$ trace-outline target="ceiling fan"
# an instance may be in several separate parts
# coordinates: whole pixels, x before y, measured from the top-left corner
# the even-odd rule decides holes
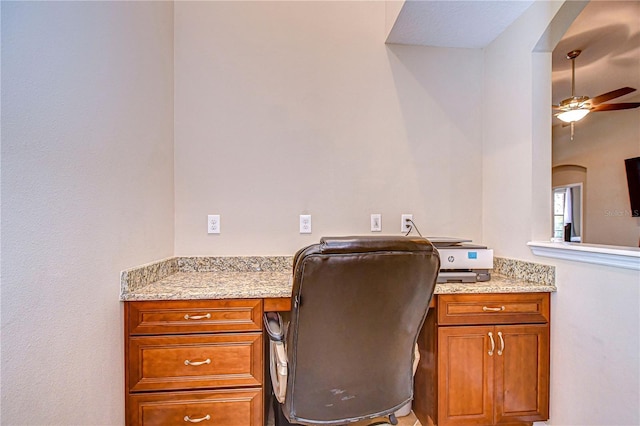
[[[565,99],[558,105],[552,105],[553,109],[561,111],[554,115],[561,120],[571,125],[571,140],[573,140],[574,132],[574,123],[585,117],[588,113],[593,112],[618,110],[629,109],[640,107],[640,102],[607,104],[603,103],[608,101],[635,91],[635,88],[625,87],[590,98],[586,96],[575,96],[575,60],[580,54],[582,50],[573,50],[565,56],[572,61],[572,72],[571,97]]]

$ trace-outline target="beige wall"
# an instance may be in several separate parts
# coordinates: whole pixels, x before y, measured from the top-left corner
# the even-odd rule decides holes
[[[535,238],[548,240],[551,235],[551,201],[550,188],[551,182],[549,134],[550,120],[540,114],[534,106],[550,98],[550,72],[544,71],[550,59],[539,53],[532,52],[561,3],[537,2],[517,21],[485,49],[484,59],[483,118],[483,234],[486,243],[494,248],[496,255],[518,258],[526,258],[532,256],[525,243]],[[537,221],[547,221],[540,226]],[[546,78],[549,85],[545,86]]]
[[[325,235],[369,234],[370,213],[382,213],[383,233],[400,234],[400,214],[411,212],[423,235],[455,235],[481,241],[481,97],[482,51],[386,45],[385,2],[178,2],[175,7],[176,96],[175,111],[176,255],[290,254]],[[221,214],[221,235],[206,234],[206,214]],[[298,215],[312,214],[313,235],[299,235]]]
[[[552,295],[551,306],[551,409],[549,425],[569,426],[596,425],[640,425],[640,408],[637,403],[640,397],[640,275],[638,271],[575,262],[538,258],[539,262],[555,264],[558,292]]]
[[[577,124],[575,139],[570,141],[568,129],[555,126],[553,134],[553,165],[575,164],[586,168],[588,184],[585,195],[585,242],[590,243],[637,247],[640,241],[640,218],[632,217],[625,168],[624,159],[640,156],[640,109],[620,111],[604,112],[591,114]]]
[[[2,275],[1,324],[2,341],[1,420],[2,425],[124,425],[122,305],[118,300],[120,271],[129,267],[173,255],[173,55],[172,4],[167,2],[2,2]]]

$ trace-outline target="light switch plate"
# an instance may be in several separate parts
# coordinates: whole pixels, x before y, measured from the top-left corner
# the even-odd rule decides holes
[[[381,214],[371,214],[371,223],[370,230],[373,232],[381,232]]]

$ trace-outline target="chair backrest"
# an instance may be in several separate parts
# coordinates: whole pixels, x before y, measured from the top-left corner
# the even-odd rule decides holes
[[[292,311],[286,341],[289,372],[283,411],[292,423],[331,425],[390,414],[411,400],[413,393],[413,372],[414,346],[423,323],[433,294],[440,263],[438,254],[429,241],[423,238],[391,237],[342,237],[338,238],[323,238],[321,242],[299,251],[294,258],[293,275]]]

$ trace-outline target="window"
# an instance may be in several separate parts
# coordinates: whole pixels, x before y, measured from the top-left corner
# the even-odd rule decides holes
[[[563,239],[564,235],[564,216],[565,192],[564,187],[560,189],[554,189],[553,194],[553,204],[554,208],[553,213],[554,238]]]
[[[553,189],[553,233],[554,239],[561,241],[582,242],[582,184],[574,184],[565,186],[557,187]]]

